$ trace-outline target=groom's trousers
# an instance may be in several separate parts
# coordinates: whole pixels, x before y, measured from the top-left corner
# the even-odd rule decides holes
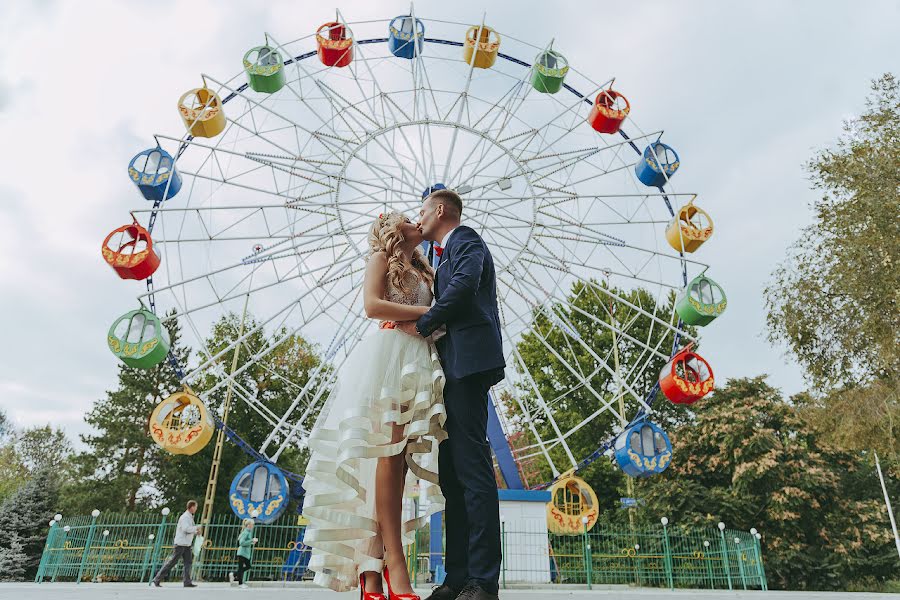
[[[491,593],[497,593],[501,562],[500,526],[498,493],[489,444],[487,440],[488,400],[489,382],[485,374],[476,374],[459,379],[447,378],[444,389],[444,400],[447,413],[446,428],[449,437],[439,446],[439,472],[440,486],[446,501],[445,515],[446,549],[445,565],[447,574],[444,583],[458,590],[468,583],[474,583]]]

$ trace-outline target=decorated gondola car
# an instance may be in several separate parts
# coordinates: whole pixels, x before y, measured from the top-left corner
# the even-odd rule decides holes
[[[463,57],[466,63],[476,68],[487,69],[493,66],[498,56],[501,39],[500,35],[491,28],[483,26],[472,26],[467,30],[464,41],[464,52]]]
[[[211,439],[215,429],[213,418],[200,398],[187,390],[183,390],[170,395],[157,405],[151,415],[149,422],[150,437],[167,452],[174,454],[193,455],[203,449]]]
[[[143,280],[151,276],[160,265],[160,257],[154,248],[151,236],[144,227],[135,222],[131,224],[122,226],[114,230],[105,238],[102,248],[102,254],[105,260],[121,279]]]
[[[670,465],[672,453],[672,445],[667,435],[660,427],[646,420],[641,420],[627,428],[617,436],[613,448],[615,460],[624,473],[633,477],[646,477],[664,471]]]
[[[618,92],[611,89],[601,91],[597,96],[588,117],[588,121],[593,128],[600,133],[609,134],[617,133],[630,112],[630,104],[626,97]]]
[[[689,345],[675,354],[669,362],[663,367],[659,379],[660,389],[667,399],[676,404],[692,404],[710,392],[714,389],[714,377],[711,368],[704,358],[692,351],[692,345]]]
[[[660,142],[656,142],[647,146],[644,151],[641,160],[635,165],[635,172],[639,180],[648,187],[661,187],[672,177],[679,167],[680,163],[678,155],[671,147]]]
[[[144,309],[136,309],[121,316],[113,323],[108,332],[108,346],[113,353],[128,366],[147,369],[155,366],[164,360],[170,347],[170,341],[167,331],[155,314]]]
[[[339,68],[348,66],[353,61],[353,42],[352,31],[344,24],[337,22],[329,22],[321,25],[316,32],[317,51],[320,61],[326,66]]]
[[[727,300],[723,289],[714,280],[702,274],[693,279],[680,293],[676,300],[676,311],[684,323],[697,326],[705,326],[723,313],[727,305]]]
[[[182,185],[181,177],[174,167],[174,162],[171,155],[159,147],[155,147],[140,152],[131,159],[128,168],[129,177],[138,188],[145,199],[153,201],[163,200],[174,197],[179,191]]]
[[[422,53],[425,31],[424,23],[419,19],[414,19],[409,15],[402,15],[393,18],[389,25],[388,48],[394,56],[406,59],[412,59]]]
[[[531,82],[535,90],[542,93],[556,93],[561,89],[566,75],[569,69],[568,63],[565,57],[561,54],[551,49],[549,49],[540,53],[536,58],[533,66]]]
[[[229,492],[229,503],[235,515],[240,518],[252,518],[259,523],[270,523],[277,519],[287,507],[289,499],[289,489],[287,479],[278,467],[273,463],[260,461],[252,463],[240,471],[233,480]]]
[[[178,100],[179,113],[186,128],[192,136],[210,138],[217,136],[223,131],[226,125],[225,115],[220,97],[210,89],[205,87],[188,90]]]
[[[675,250],[693,253],[712,236],[714,229],[710,215],[702,209],[694,205],[693,199],[680,208],[667,227],[665,233],[668,242]]]
[[[246,52],[243,58],[243,65],[251,89],[257,92],[270,94],[279,91],[285,84],[284,60],[278,50],[267,45],[255,47]]]

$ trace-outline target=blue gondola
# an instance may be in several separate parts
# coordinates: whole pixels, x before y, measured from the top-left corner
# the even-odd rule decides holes
[[[438,190],[447,189],[446,185],[442,183],[436,183],[422,191],[422,197],[423,199],[433,192]]]
[[[158,147],[142,151],[133,157],[128,168],[129,176],[141,192],[145,199],[155,201],[174,197],[182,187],[182,180],[180,174],[175,170],[172,156],[162,149]]]
[[[615,459],[622,471],[631,477],[646,477],[663,471],[670,465],[672,453],[672,445],[666,433],[659,426],[647,421],[639,421],[628,428],[618,436],[613,447]]]
[[[413,18],[409,15],[401,15],[394,18],[389,25],[389,31],[388,46],[390,51],[394,56],[407,59],[413,59],[417,54],[421,55],[425,32],[425,28],[423,22],[419,19],[415,18],[415,28],[413,24]],[[415,44],[411,43],[415,37]]]
[[[660,142],[655,142],[645,149],[641,160],[635,167],[635,173],[641,182],[650,187],[661,187],[672,177],[679,167],[680,163],[678,155],[670,146]]]
[[[229,492],[229,503],[234,514],[239,518],[252,518],[259,523],[270,523],[276,520],[284,511],[287,507],[289,498],[289,488],[287,479],[276,465],[266,462],[255,462],[242,469],[233,479]]]

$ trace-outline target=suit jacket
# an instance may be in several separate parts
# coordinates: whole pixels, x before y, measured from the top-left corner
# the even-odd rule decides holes
[[[436,344],[446,376],[457,379],[484,372],[492,386],[503,378],[504,361],[496,289],[496,278],[493,259],[484,241],[472,228],[460,225],[453,233],[442,254],[435,278],[435,303],[428,312],[418,319],[416,327],[420,334],[427,337],[442,325],[446,325],[446,335],[437,340]]]

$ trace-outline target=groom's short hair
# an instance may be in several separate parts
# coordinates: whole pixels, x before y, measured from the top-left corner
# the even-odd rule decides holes
[[[460,196],[452,190],[448,189],[441,189],[433,192],[430,196],[431,199],[447,206],[451,206],[453,209],[457,217],[461,217],[463,208]]]

